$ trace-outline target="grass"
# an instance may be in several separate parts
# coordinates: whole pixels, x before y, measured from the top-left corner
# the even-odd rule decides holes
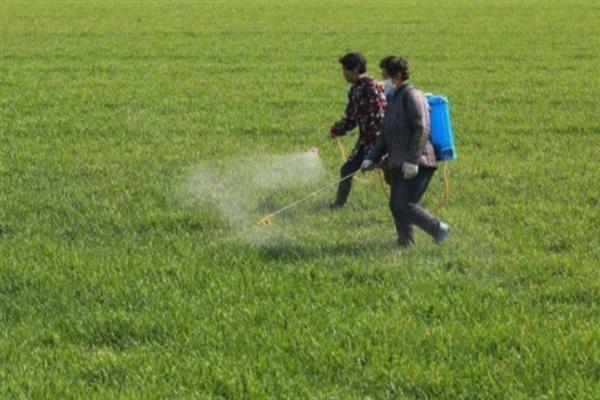
[[[0,6],[0,134],[2,138],[0,222],[0,398],[326,398],[330,399],[443,398],[598,398],[600,391],[600,237],[598,139],[600,5],[590,1],[345,3],[341,2],[2,2]],[[197,164],[226,164],[245,157],[298,152],[319,144],[329,179],[335,179],[340,158],[324,136],[343,110],[346,90],[336,57],[353,48],[366,53],[372,75],[380,57],[401,52],[412,62],[414,85],[450,97],[460,158],[449,166],[453,198],[440,214],[455,228],[447,245],[436,247],[420,232],[417,247],[401,253],[394,246],[394,232],[385,199],[373,184],[356,185],[349,208],[335,215],[324,210],[328,195],[274,220],[272,241],[239,241],[237,226],[209,210],[184,207],[176,200],[183,175]],[[438,176],[424,200],[430,206],[442,195]],[[301,193],[296,191],[271,199],[281,206]]]

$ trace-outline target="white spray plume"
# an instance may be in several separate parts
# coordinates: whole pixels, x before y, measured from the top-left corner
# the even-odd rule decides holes
[[[256,223],[260,217],[273,211],[277,208],[285,205],[282,201],[294,194],[303,194],[300,190],[317,188],[323,177],[325,170],[317,150],[314,148],[304,153],[285,155],[269,155],[227,160],[218,163],[198,165],[185,181],[185,188],[182,200],[188,206],[204,210],[218,210],[232,226],[239,228],[239,232],[246,238],[253,237],[253,241],[257,240],[255,233],[262,232],[258,236],[264,238],[270,236],[269,231],[274,231],[273,227],[259,228],[255,231]]]

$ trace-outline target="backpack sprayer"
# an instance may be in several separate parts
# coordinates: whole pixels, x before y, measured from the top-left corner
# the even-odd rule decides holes
[[[442,161],[442,176],[444,188],[444,194],[441,200],[431,211],[435,213],[448,202],[450,193],[447,172],[447,165],[446,161],[450,161],[456,159],[457,153],[454,143],[452,126],[450,115],[449,103],[446,97],[427,93],[426,96],[430,109],[430,140],[434,148],[437,161]]]
[[[434,148],[437,161],[449,161],[457,158],[457,153],[454,143],[452,126],[451,122],[449,104],[447,98],[443,96],[427,93],[426,96],[430,109],[430,138]]]
[[[446,161],[450,161],[457,158],[457,153],[455,148],[448,100],[444,96],[428,93],[426,96],[430,109],[430,139],[435,151],[436,161],[443,161],[442,173],[444,184],[444,196],[441,201],[432,211],[434,212],[447,203],[449,196],[449,186],[447,176],[447,168]],[[306,201],[329,188],[337,185],[342,181],[356,175],[360,169],[324,186],[302,198],[291,203],[260,219],[257,223],[260,226],[265,226],[270,224],[273,217],[301,203]],[[338,138],[338,147],[342,156],[344,156],[343,148]],[[318,148],[313,148],[308,151],[316,155],[318,152]]]

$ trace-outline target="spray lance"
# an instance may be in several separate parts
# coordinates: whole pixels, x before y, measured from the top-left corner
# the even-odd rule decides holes
[[[257,221],[257,225],[261,226],[265,226],[270,224],[273,217],[285,211],[314,197],[320,193],[330,188],[339,184],[342,180],[348,179],[357,174],[360,170],[359,170],[347,175],[316,190],[306,196],[291,203],[269,214],[264,216],[259,220]],[[318,148],[314,147],[309,150],[309,154],[316,156],[318,155]]]
[[[341,182],[358,174],[362,170],[358,169],[358,170],[330,183],[323,187],[311,193],[306,196],[291,203],[279,209],[274,212],[264,216],[259,220],[257,221],[257,225],[262,226],[270,225],[273,217],[314,197],[318,194],[334,186],[337,186]],[[342,145],[338,137],[335,139],[343,162],[347,159]],[[307,152],[310,154],[316,156],[318,155],[318,147],[313,147]],[[360,181],[365,182],[361,178]],[[382,183],[383,179],[381,179]]]
[[[340,182],[353,176],[360,172],[360,169],[350,174],[349,174],[342,178],[330,183],[323,187],[311,193],[306,196],[287,205],[279,209],[272,213],[265,216],[258,221],[257,225],[261,226],[265,226],[270,224],[273,217],[293,207],[310,199],[320,193],[330,188],[339,184]]]

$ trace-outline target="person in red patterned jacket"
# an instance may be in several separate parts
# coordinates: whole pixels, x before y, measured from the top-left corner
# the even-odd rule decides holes
[[[330,138],[336,138],[344,135],[358,126],[359,130],[359,136],[354,148],[347,160],[340,169],[341,179],[359,170],[366,155],[375,143],[382,125],[386,103],[385,91],[383,85],[366,74],[367,62],[364,56],[356,51],[345,55],[339,59],[344,77],[351,87],[348,93],[348,101],[344,117],[335,123],[330,130]],[[332,209],[343,207],[349,195],[352,185],[352,175],[339,183],[336,201],[330,205]]]

